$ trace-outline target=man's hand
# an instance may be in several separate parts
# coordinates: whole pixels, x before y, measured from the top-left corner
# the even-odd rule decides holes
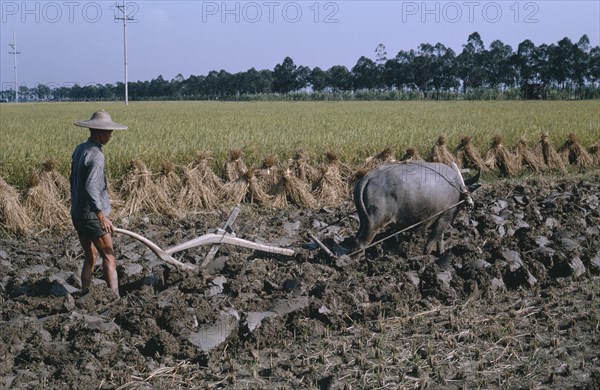
[[[114,227],[112,223],[109,218],[104,215],[103,212],[98,212],[97,215],[101,226],[104,231],[110,234],[114,233]]]

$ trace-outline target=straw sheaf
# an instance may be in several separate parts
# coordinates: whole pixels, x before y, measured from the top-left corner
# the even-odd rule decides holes
[[[249,183],[246,174],[244,174],[235,180],[225,183],[219,194],[219,198],[225,203],[239,204],[243,202],[249,187]]]
[[[549,133],[543,133],[540,141],[536,150],[537,155],[541,155],[544,162],[549,169],[557,169],[563,172],[566,172],[566,168],[565,163],[561,157],[557,152],[549,137]]]
[[[46,186],[39,183],[28,189],[25,198],[24,206],[27,213],[34,222],[35,227],[39,229],[58,230],[65,230],[70,227],[70,214],[69,210],[63,202],[56,196],[56,192],[51,190]]]
[[[212,192],[216,194],[220,191],[224,184],[223,180],[216,174],[211,167],[210,160],[212,158],[198,158],[194,164],[188,168],[188,173],[190,176],[194,176],[194,179],[200,182],[205,186]]]
[[[446,138],[444,135],[440,135],[436,143],[432,148],[430,153],[429,160],[433,162],[444,163],[442,164],[450,165],[454,162],[455,158],[448,148],[446,142]]]
[[[477,168],[483,171],[488,171],[488,169],[477,149],[473,146],[471,136],[466,136],[461,139],[460,143],[455,151],[455,161],[457,165],[461,168]]]
[[[269,207],[272,203],[272,198],[267,192],[264,187],[262,182],[259,180],[255,174],[255,169],[251,167],[247,170],[246,176],[248,183],[247,198],[250,203],[256,203],[260,205],[265,207]]]
[[[247,172],[247,167],[243,160],[243,153],[241,149],[237,148],[229,149],[229,156],[228,160],[225,165],[224,169],[225,179],[230,182],[235,181]]]
[[[366,159],[363,167],[368,169],[372,169],[382,164],[387,162],[391,162],[395,161],[393,148],[387,146],[384,150],[377,154]]]
[[[326,159],[326,163],[334,165],[338,167],[339,172],[342,179],[347,182],[352,178],[354,169],[349,165],[341,162],[337,154],[333,150],[328,150],[325,155]]]
[[[558,152],[564,162],[573,165],[584,167],[589,167],[593,165],[593,160],[590,156],[585,148],[579,143],[575,134],[571,133],[568,138],[562,146],[558,150]]]
[[[529,146],[527,142],[523,137],[518,142],[513,148],[512,152],[515,157],[515,166],[518,172],[524,168],[524,167],[528,167],[536,172],[544,171],[547,167],[543,160],[541,156],[535,153]]]
[[[271,154],[266,156],[263,160],[262,165],[260,169],[256,169],[252,172],[252,176],[256,178],[260,184],[260,185],[266,192],[270,192],[277,182],[280,169],[278,155]]]
[[[210,175],[208,171],[212,172],[209,167],[202,165],[188,166],[181,168],[181,188],[178,197],[178,207],[182,209],[194,212],[211,209],[219,204],[217,193],[222,189],[223,185],[221,184],[216,192],[207,179]]]
[[[322,206],[327,207],[333,207],[341,204],[345,201],[349,199],[349,192],[347,183],[342,178],[339,171],[339,166],[336,164],[321,164],[319,167],[319,171],[321,172],[321,176],[316,185],[315,192],[316,197]]]
[[[182,187],[182,180],[176,172],[177,167],[172,161],[168,161],[163,163],[161,167],[161,174],[157,177],[156,182],[157,187],[166,195],[168,199],[176,199],[180,192]]]
[[[486,153],[483,160],[486,167],[490,169],[498,169],[501,176],[513,176],[517,171],[517,166],[515,163],[515,158],[502,143],[502,137],[499,135],[495,135],[492,141],[492,144]]]
[[[32,184],[35,183],[44,186],[48,192],[54,193],[58,200],[66,204],[70,199],[70,182],[58,172],[55,170],[58,164],[57,160],[49,159],[42,162],[36,171],[32,175]]]
[[[299,149],[296,153],[294,158],[291,163],[290,168],[293,172],[293,174],[301,180],[310,183],[314,183],[319,180],[320,175],[317,168],[316,168],[309,164],[310,158],[309,153],[304,149]]]
[[[276,208],[284,208],[289,205],[288,201],[300,207],[311,209],[315,209],[318,203],[310,191],[308,183],[302,181],[293,175],[289,167],[285,167],[282,171],[278,182],[274,190],[272,206]]]
[[[180,218],[182,215],[172,204],[164,191],[162,191],[152,180],[151,173],[143,161],[135,158],[132,162],[128,171],[122,180],[121,191],[124,202],[121,212],[125,215],[131,216],[143,212],[169,217]]]
[[[11,234],[26,235],[30,233],[33,223],[25,208],[21,203],[18,191],[7,183],[1,176],[0,178],[0,225],[3,230]]]
[[[32,174],[30,180],[30,186],[26,193],[24,205],[26,211],[32,220],[37,229],[64,230],[70,226],[70,213],[68,203],[70,196],[70,183],[56,171],[57,162],[54,160],[45,160]]]

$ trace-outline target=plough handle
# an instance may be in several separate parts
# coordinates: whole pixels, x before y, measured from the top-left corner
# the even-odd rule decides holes
[[[260,244],[229,235],[230,234],[219,234],[209,233],[170,248],[164,252],[169,255],[184,250],[203,245],[212,244],[226,244],[248,248],[265,252],[290,256],[294,255],[294,250],[268,245]]]
[[[138,234],[125,229],[117,228],[115,226],[114,230],[116,233],[120,233],[126,235],[139,241],[146,246],[158,257],[162,260],[179,268],[192,271],[197,270],[197,267],[188,264],[182,263],[173,258],[170,254],[163,250],[157,245],[151,241],[144,237]]]

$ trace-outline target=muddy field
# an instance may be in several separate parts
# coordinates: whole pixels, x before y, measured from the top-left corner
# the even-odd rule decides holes
[[[420,230],[400,236],[400,247],[394,238],[368,250],[361,259],[335,261],[322,252],[307,235],[311,231],[338,254],[348,247],[358,224],[351,203],[338,209],[269,211],[245,205],[233,227],[239,237],[296,249],[294,258],[269,254],[223,245],[214,260],[199,273],[187,273],[165,264],[136,240],[115,235],[122,299],[114,300],[97,270],[93,291],[82,297],[79,291],[80,248],[73,232],[53,237],[46,232],[33,239],[1,239],[0,247],[0,388],[29,389],[46,388],[97,389],[212,388],[303,388],[326,389],[359,388],[555,388],[600,389],[600,174],[597,170],[583,176],[522,178],[485,185],[475,193],[476,208],[462,210],[446,236],[446,253],[420,257],[426,235]],[[175,245],[223,224],[231,209],[168,222],[147,218],[117,221],[120,226],[142,234],[164,247]],[[201,264],[209,247],[198,247],[176,256],[180,261]]]

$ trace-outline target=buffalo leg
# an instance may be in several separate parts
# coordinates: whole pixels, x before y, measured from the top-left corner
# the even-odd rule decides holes
[[[449,224],[452,218],[448,218],[444,215],[433,223],[430,234],[425,247],[424,254],[429,255],[433,250],[434,246],[437,242],[439,254],[443,253],[444,246],[443,242],[443,238],[444,232]]]

